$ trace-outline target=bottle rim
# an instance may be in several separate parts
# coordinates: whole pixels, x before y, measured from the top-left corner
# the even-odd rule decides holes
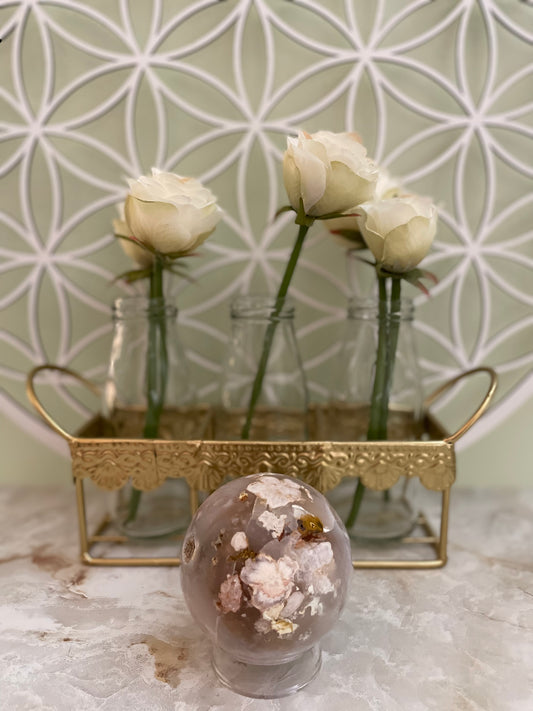
[[[372,296],[368,297],[350,297],[348,301],[348,317],[362,319],[374,319],[378,317],[379,313],[379,301],[377,297]],[[401,320],[410,321],[414,319],[415,306],[412,297],[402,297],[401,299],[390,302],[392,312],[398,314]]]
[[[111,308],[112,312],[112,319],[119,320],[133,319],[141,317],[146,318],[150,317],[163,316],[167,318],[173,318],[177,316],[178,311],[175,305],[168,303],[164,297],[159,297],[153,298],[142,295],[135,295],[131,296],[119,297],[114,300]]]
[[[230,306],[230,311],[232,319],[248,319],[252,318],[261,319],[270,319],[276,310],[276,319],[289,319],[294,317],[295,308],[294,303],[291,297],[286,297],[283,299],[277,299],[275,295],[263,294],[255,293],[257,294],[240,294],[235,296],[232,300]]]

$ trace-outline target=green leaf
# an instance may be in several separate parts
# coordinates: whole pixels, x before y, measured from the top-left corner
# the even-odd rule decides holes
[[[375,268],[378,272],[378,276],[379,275],[378,266],[377,264],[369,259],[365,258],[361,256],[358,255],[354,258],[356,259]]]
[[[174,260],[181,259],[187,257],[191,257],[198,256],[198,253],[187,251],[176,251],[178,252],[162,253],[161,252],[161,256],[169,260]]]
[[[406,281],[417,288],[421,291],[427,296],[431,295],[430,294],[427,288],[416,276],[411,273],[406,273],[402,275],[402,279]]]
[[[117,276],[113,281],[114,283],[120,280],[124,280],[128,283],[132,283],[141,279],[149,278],[151,274],[151,269],[149,266],[148,268],[129,270]]]
[[[356,217],[361,215],[358,213],[332,212],[334,213],[329,213],[319,216],[313,219],[322,220],[327,220],[336,218],[347,217]]]
[[[434,284],[438,284],[438,279],[433,273],[426,270],[416,268],[407,272],[396,274],[396,278],[398,278],[406,281],[420,290],[427,296],[431,295],[428,289],[423,283],[422,279],[430,279]]]
[[[194,283],[196,280],[188,273],[186,269],[180,268],[173,264],[169,264],[164,266],[165,270],[173,274],[182,278],[191,283]]]
[[[438,277],[433,273],[427,270],[418,269],[415,271],[419,272],[420,278],[424,278],[428,279],[434,283],[434,284],[438,284]]]
[[[282,214],[289,211],[294,211],[294,208],[290,205],[285,205],[277,210],[274,216],[274,219],[276,219]]]

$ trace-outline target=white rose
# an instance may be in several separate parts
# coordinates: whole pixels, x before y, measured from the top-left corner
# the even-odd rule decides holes
[[[376,186],[374,200],[378,201],[397,197],[406,196],[407,192],[398,179],[390,175],[390,174],[385,168],[380,168]]]
[[[152,265],[153,259],[152,254],[147,250],[137,245],[129,239],[118,239],[123,250],[128,257],[142,268],[146,268]],[[129,238],[133,237],[128,225],[124,218],[124,206],[123,204],[118,207],[120,217],[112,221],[114,233],[119,237],[123,236]]]
[[[339,244],[347,249],[362,249],[367,246],[360,232],[357,211],[357,206],[354,205],[348,212],[353,213],[343,217],[332,218],[324,221],[323,225],[334,237]],[[383,168],[379,168],[378,178],[375,187],[374,201],[376,201],[407,195],[405,190],[397,179],[392,177],[387,170]]]
[[[357,208],[361,215],[358,219],[359,226],[368,247],[379,264],[389,271],[400,273],[410,271],[425,257],[429,250],[436,232],[438,212],[436,207],[429,198],[411,195],[362,204]]]
[[[366,150],[355,134],[320,131],[311,135],[300,131],[297,138],[287,138],[287,147],[283,160],[283,181],[292,207],[298,212],[301,198],[305,212],[308,216],[319,217],[327,214],[344,212],[362,202],[372,200],[378,175],[378,170],[375,164],[367,155]]]
[[[151,176],[142,176],[137,180],[129,180],[130,192],[125,201],[125,217],[132,234],[139,240],[164,254],[175,253],[188,254],[195,250],[212,233],[223,214],[217,205],[215,196],[205,187],[198,180],[160,171],[153,167]]]

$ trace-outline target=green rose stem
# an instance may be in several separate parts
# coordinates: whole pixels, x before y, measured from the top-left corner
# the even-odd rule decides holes
[[[392,384],[400,324],[401,296],[401,278],[392,278],[390,298],[390,306],[388,299],[386,277],[378,273],[379,304],[378,311],[378,341],[375,372],[370,408],[369,423],[367,433],[367,441],[382,441],[387,439],[387,426],[390,392]],[[354,525],[359,511],[365,490],[364,484],[359,479],[345,525],[348,530]],[[384,495],[388,500],[388,491]]]
[[[388,317],[389,329],[388,340],[386,388],[387,386],[387,404],[383,415],[385,422],[385,435],[384,439],[387,439],[387,430],[388,408],[391,388],[393,379],[400,325],[401,313],[401,279],[393,277],[391,285],[391,304],[390,313]],[[387,488],[383,493],[384,501],[389,501],[390,493]]]
[[[388,370],[386,379],[388,384],[387,403],[387,413],[388,411],[388,401],[393,378],[397,348],[399,334],[401,315],[401,279],[393,277],[391,287],[391,304],[389,322],[388,350],[387,363]]]
[[[262,351],[250,396],[246,417],[241,433],[241,440],[249,440],[252,421],[256,406],[260,396],[270,353],[279,315],[283,307],[285,298],[304,242],[307,232],[313,221],[309,219],[310,224],[300,224],[298,235],[288,262],[276,297],[275,306],[269,318],[269,323],[265,332]]]
[[[163,409],[167,381],[168,359],[166,339],[166,327],[163,297],[163,264],[159,256],[155,253],[150,276],[149,296],[150,300],[148,313],[149,327],[146,364],[146,376],[147,408],[143,433],[143,439],[154,439],[158,437],[161,414]],[[128,513],[125,523],[129,523],[136,518],[141,498],[142,492],[133,487],[130,498]],[[156,306],[154,308],[154,300],[159,300]]]

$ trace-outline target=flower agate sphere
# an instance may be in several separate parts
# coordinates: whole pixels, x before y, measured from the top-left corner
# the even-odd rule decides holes
[[[323,495],[311,487],[291,477],[270,473],[253,475],[233,480],[210,495],[197,511],[185,535],[181,569],[183,593],[191,614],[214,640],[213,664],[220,681],[239,693],[260,698],[284,696],[305,686],[318,672],[320,664],[319,640],[335,623],[343,607],[352,569],[349,539],[342,523]]]

